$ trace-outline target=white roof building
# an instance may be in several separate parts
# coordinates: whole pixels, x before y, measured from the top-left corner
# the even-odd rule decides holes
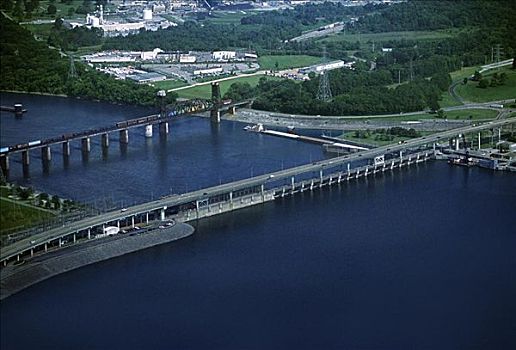
[[[212,54],[212,58],[215,60],[220,61],[224,60],[225,61],[236,58],[236,52],[234,51],[214,51]]]

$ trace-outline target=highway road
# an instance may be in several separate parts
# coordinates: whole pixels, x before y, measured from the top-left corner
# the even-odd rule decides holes
[[[0,256],[0,261],[11,258],[34,247],[45,243],[74,233],[81,230],[137,215],[164,208],[192,202],[220,194],[224,194],[233,191],[261,185],[268,182],[280,180],[304,173],[334,168],[357,160],[370,158],[387,153],[394,153],[410,148],[441,141],[466,133],[474,133],[482,130],[496,128],[511,124],[516,122],[516,117],[492,121],[479,125],[462,127],[407,141],[402,144],[388,145],[361,152],[303,165],[275,172],[203,189],[180,195],[169,196],[150,202],[144,203],[127,208],[125,212],[115,211],[84,219],[29,237],[2,248]]]

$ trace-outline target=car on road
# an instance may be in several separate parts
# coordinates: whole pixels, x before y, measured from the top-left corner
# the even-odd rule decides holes
[[[127,208],[123,208],[122,207],[121,212],[126,212],[127,210]]]

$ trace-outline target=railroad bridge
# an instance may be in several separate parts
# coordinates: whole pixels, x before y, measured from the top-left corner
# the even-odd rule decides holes
[[[427,161],[435,156],[437,142],[455,140],[468,133],[475,133],[488,129],[505,127],[516,123],[516,117],[494,121],[476,126],[468,126],[410,140],[401,144],[389,145],[299,166],[178,195],[167,196],[153,201],[83,219],[13,242],[9,242],[0,252],[0,262],[4,266],[13,261],[18,261],[26,257],[68,244],[74,244],[81,240],[93,239],[96,231],[100,231],[107,225],[115,225],[121,227],[134,227],[138,224],[145,224],[153,220],[174,220],[184,222],[200,219],[264,203],[275,199],[342,183],[365,177],[378,175]]]
[[[169,120],[181,116],[197,114],[209,111],[212,123],[220,123],[220,116],[224,113],[235,114],[237,107],[250,105],[252,100],[239,101],[235,102],[222,100],[220,94],[220,88],[218,83],[212,83],[212,100],[196,99],[182,101],[166,106],[162,106],[159,114],[117,122],[113,125],[64,134],[44,140],[37,140],[0,148],[0,169],[8,179],[10,166],[10,157],[15,154],[21,153],[21,161],[24,177],[29,176],[30,156],[30,150],[40,149],[43,169],[48,169],[49,162],[53,159],[51,148],[60,145],[65,165],[67,164],[71,153],[70,143],[75,140],[80,140],[83,158],[87,159],[91,149],[91,138],[100,136],[103,153],[110,147],[110,135],[118,132],[121,149],[125,148],[129,142],[129,129],[145,127],[145,137],[152,138],[154,125],[158,126],[160,135],[165,136],[169,133]]]

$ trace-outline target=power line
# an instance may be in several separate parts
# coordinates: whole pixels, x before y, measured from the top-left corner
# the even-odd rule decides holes
[[[74,59],[73,55],[70,54],[70,65],[68,74],[68,78],[71,79],[77,78],[77,73],[75,68]]]
[[[317,99],[328,102],[332,99],[332,95],[329,82],[329,78],[328,76],[329,71],[326,71],[322,70],[319,81],[319,86],[317,95]],[[323,50],[323,64],[327,62],[327,59],[326,48],[324,45]]]

